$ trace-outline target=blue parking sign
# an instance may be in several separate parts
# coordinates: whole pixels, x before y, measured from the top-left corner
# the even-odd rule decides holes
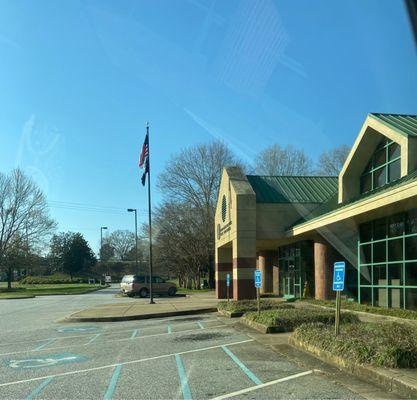
[[[254,276],[255,288],[260,288],[262,283],[262,274],[261,270],[256,269],[254,272]]]
[[[333,291],[342,291],[344,290],[345,272],[345,262],[337,262],[334,264],[333,285]]]
[[[228,288],[230,285],[230,274],[227,274],[226,277],[226,284]]]

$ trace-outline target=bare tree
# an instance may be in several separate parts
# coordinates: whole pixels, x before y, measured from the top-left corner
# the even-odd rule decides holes
[[[130,253],[135,247],[135,235],[133,232],[126,230],[116,230],[109,235],[103,242],[103,253],[105,244],[106,245],[110,246],[113,250],[114,257],[118,260],[124,261],[127,260]]]
[[[17,169],[12,171],[9,175],[0,174],[0,265],[7,261],[7,253],[13,249],[13,243],[23,238],[29,243],[34,246],[40,244],[45,238],[51,234],[56,227],[55,221],[50,218],[49,211],[46,199],[40,188],[28,177],[21,170]],[[12,275],[13,271],[12,263],[8,263],[7,267],[8,273],[8,288],[11,288]]]
[[[207,250],[207,246],[206,229],[201,223],[199,210],[190,204],[169,202],[165,202],[155,210],[155,237],[156,263],[160,269],[164,269],[174,273],[179,278],[180,284],[189,288],[193,287],[200,288],[200,276],[202,271],[207,271],[209,266],[209,260]]]
[[[212,286],[214,282],[213,262],[214,258],[214,220],[215,208],[222,171],[225,166],[232,165],[240,165],[243,169],[243,166],[235,157],[229,148],[222,141],[214,141],[207,144],[202,144],[183,149],[180,153],[173,156],[168,163],[163,173],[159,175],[158,183],[158,187],[162,193],[165,201],[185,205],[192,207],[195,213],[198,213],[200,225],[204,227],[207,256],[209,258],[210,270],[210,282]]]
[[[264,149],[257,155],[254,167],[255,173],[262,175],[269,175],[274,176],[285,175],[290,176],[307,175],[312,173],[312,163],[310,159],[303,150],[297,149],[290,145],[283,148],[279,144],[275,144]]]
[[[317,169],[317,174],[322,175],[337,176],[342,168],[345,162],[350,150],[349,146],[345,145],[341,145],[331,150],[322,153],[319,159]]]

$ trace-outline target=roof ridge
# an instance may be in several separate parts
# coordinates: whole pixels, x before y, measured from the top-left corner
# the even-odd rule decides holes
[[[338,176],[330,175],[260,175],[252,174],[248,174],[245,176],[268,178],[266,177],[283,178],[338,178]]]

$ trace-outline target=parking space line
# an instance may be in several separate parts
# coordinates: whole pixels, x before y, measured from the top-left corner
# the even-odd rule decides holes
[[[118,363],[111,364],[79,370],[65,372],[56,374],[16,381],[0,383],[0,387],[4,387],[28,382],[36,381],[46,379],[52,377],[65,376],[72,375],[111,368],[113,368],[119,365],[129,365],[149,361],[171,357],[177,355],[190,354],[192,353],[205,351],[213,349],[221,348],[223,346],[230,346],[253,342],[255,339],[247,339],[245,340],[228,343],[221,345],[217,345],[201,348],[174,353],[166,354],[129,361]]]
[[[222,348],[226,353],[240,368],[256,385],[258,385],[262,384],[262,381],[251,371],[240,361],[238,357],[225,346],[222,346]]]
[[[99,333],[95,335],[86,343],[84,344],[87,345],[93,342],[100,336],[102,335]]]
[[[181,388],[183,395],[183,399],[186,400],[192,400],[191,392],[188,384],[188,380],[183,363],[179,354],[176,354],[175,357],[176,362],[181,384]]]
[[[193,329],[185,330],[176,332],[168,333],[170,332],[148,335],[144,335],[135,337],[134,339],[143,339],[152,337],[161,336],[172,334],[179,334],[196,331],[200,331],[200,328],[195,328]],[[18,354],[29,353],[40,350],[23,350],[19,351],[0,354],[0,357],[5,356]],[[44,350],[55,350],[64,348],[77,347],[85,346],[88,344],[80,344],[82,345],[74,344],[76,345],[59,346],[51,347]],[[101,341],[101,344],[109,343],[118,342],[129,340],[131,340],[130,336],[129,338],[116,339],[112,340],[107,340]],[[226,324],[221,324],[213,327],[203,328],[207,330],[214,329],[226,326]]]
[[[311,370],[292,375],[272,381],[267,382],[259,385],[257,385],[244,389],[230,393],[213,398],[210,400],[221,400],[230,398],[234,397],[254,391],[273,385],[283,382],[299,378],[308,375],[312,374],[315,370]]]
[[[171,325],[168,325],[167,329],[167,333],[170,334],[172,333],[172,329]]]
[[[204,328],[203,324],[199,321],[197,323],[201,329],[205,329]]]
[[[133,330],[132,334],[130,338],[130,339],[134,339],[137,335],[138,333],[138,329],[134,329],[136,330]]]
[[[106,392],[104,396],[104,400],[111,400],[112,398],[117,385],[122,367],[122,365],[118,364],[115,368],[108,387]]]
[[[43,349],[48,345],[52,343],[57,340],[56,338],[52,338],[50,339],[45,343],[41,345],[40,345],[33,350],[34,351],[39,351]]]
[[[37,396],[49,383],[53,380],[54,376],[52,376],[48,378],[43,382],[35,389],[30,393],[26,399],[27,400],[31,400]]]
[[[36,339],[34,340],[25,340],[8,343],[0,343],[0,347],[7,347],[11,345],[18,345],[32,343],[43,342],[47,339]],[[75,338],[90,337],[92,333],[85,333],[85,334],[54,337],[53,339],[66,339]],[[110,329],[102,331],[102,334],[112,334],[119,333],[130,332],[132,328],[128,329],[118,330],[112,330]],[[140,329],[154,329],[160,326],[154,325],[145,325]],[[191,322],[184,322],[175,324],[176,326],[187,325],[193,324]],[[211,318],[204,321],[206,322],[219,322],[217,318]],[[166,320],[172,320],[172,318],[167,318],[160,321],[162,322]],[[156,321],[159,322],[160,320]],[[182,320],[177,320],[180,321]]]

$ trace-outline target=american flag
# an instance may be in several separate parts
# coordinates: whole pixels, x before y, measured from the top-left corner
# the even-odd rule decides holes
[[[139,166],[140,168],[144,168],[144,172],[141,179],[142,184],[144,187],[146,180],[146,176],[149,172],[149,133],[147,132],[142,148],[142,149],[139,160]]]

